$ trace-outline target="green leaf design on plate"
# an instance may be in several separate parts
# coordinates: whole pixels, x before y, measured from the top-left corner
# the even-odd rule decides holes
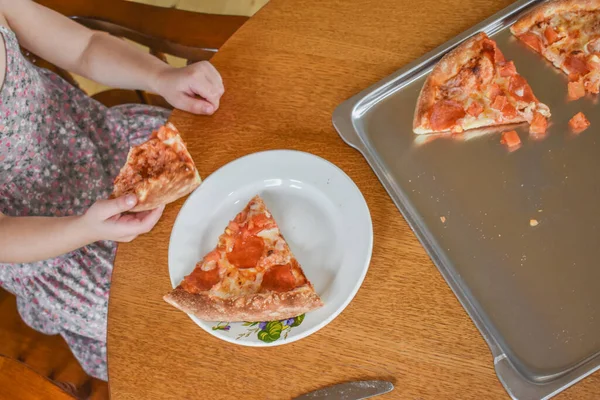
[[[220,322],[216,324],[218,325],[213,326],[212,329],[213,330],[219,330],[228,331],[230,330],[230,326],[228,322]]]
[[[296,327],[300,325],[303,321],[305,317],[305,314],[302,314],[294,318],[294,322],[291,325],[291,327]]]
[[[259,331],[257,336],[259,340],[267,343],[271,343],[280,338],[283,328],[283,324],[279,321],[272,321],[267,323],[267,324],[263,330]]]
[[[241,325],[244,326],[252,327],[258,324],[258,322],[245,322]]]

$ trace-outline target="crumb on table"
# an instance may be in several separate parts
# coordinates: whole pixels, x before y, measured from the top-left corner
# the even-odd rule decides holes
[[[535,219],[530,219],[529,223],[531,227],[534,227],[538,225],[540,223]]]

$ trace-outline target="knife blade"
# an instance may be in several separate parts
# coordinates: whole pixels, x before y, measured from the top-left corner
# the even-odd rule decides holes
[[[376,380],[369,381],[354,381],[330,386],[314,391],[302,395],[293,399],[294,400],[319,400],[323,399],[330,400],[361,400],[387,393],[393,390],[394,386],[391,382]]]

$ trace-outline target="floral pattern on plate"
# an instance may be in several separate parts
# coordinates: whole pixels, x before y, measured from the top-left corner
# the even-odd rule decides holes
[[[267,343],[271,343],[277,340],[285,340],[292,329],[301,325],[305,317],[305,313],[296,317],[277,321],[253,322],[234,323],[224,322],[220,322],[212,327],[212,331],[227,331],[225,332],[235,331],[237,334],[236,340],[249,337],[255,335],[261,341]]]

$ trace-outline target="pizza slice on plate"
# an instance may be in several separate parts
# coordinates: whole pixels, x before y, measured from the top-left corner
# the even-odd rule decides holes
[[[168,302],[178,308],[203,320],[214,321],[260,321],[279,320],[294,317],[322,306],[322,302],[305,276],[302,269],[282,235],[278,226],[261,198],[256,196],[248,204],[228,225],[224,232],[219,238],[217,246],[200,261],[190,275],[186,276],[178,286],[163,298]]]
[[[569,76],[569,98],[574,99],[584,96],[586,92],[598,94],[600,90],[600,0],[554,0],[537,7],[517,21],[511,28],[511,32],[527,45],[551,62]]]
[[[527,122],[531,124],[531,129],[538,132],[545,131],[550,113],[549,108],[537,99],[528,83],[517,71],[513,62],[506,60],[494,41],[489,38],[483,33],[479,33],[464,42],[443,57],[429,75],[421,91],[416,107],[413,124],[414,133],[421,134],[437,132],[448,132],[459,133],[469,129]]]
[[[114,198],[129,194],[136,194],[139,203],[130,211],[137,212],[153,209],[161,205],[170,203],[188,194],[200,185],[201,181],[199,174],[189,153],[176,128],[172,124],[168,123],[157,131],[153,133],[150,139],[140,145],[130,149],[126,163],[115,180],[111,197]]]

